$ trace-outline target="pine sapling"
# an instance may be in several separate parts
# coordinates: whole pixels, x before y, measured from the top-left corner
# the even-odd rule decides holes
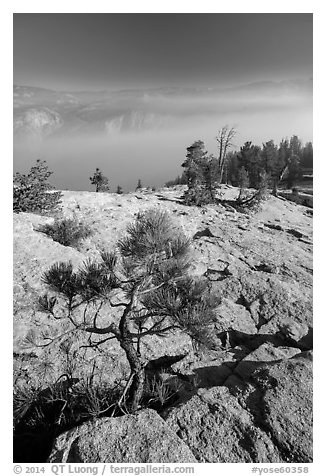
[[[76,271],[71,264],[62,262],[54,265],[44,274],[43,279],[53,294],[41,296],[39,300],[40,309],[56,319],[64,319],[70,322],[71,329],[89,334],[90,340],[89,346],[98,349],[112,339],[116,339],[124,352],[129,363],[130,373],[125,389],[119,403],[130,412],[136,411],[141,404],[145,387],[145,367],[147,363],[142,351],[142,342],[145,337],[156,336],[164,337],[179,330],[185,332],[197,343],[208,346],[212,345],[212,325],[214,321],[213,309],[218,302],[210,293],[207,280],[197,280],[188,275],[190,244],[189,240],[174,226],[166,212],[152,209],[138,215],[136,221],[127,227],[126,235],[117,242],[117,252],[101,251],[101,261],[88,260]],[[119,317],[114,319],[112,315],[113,310],[119,311]],[[58,335],[52,341],[58,340]]]

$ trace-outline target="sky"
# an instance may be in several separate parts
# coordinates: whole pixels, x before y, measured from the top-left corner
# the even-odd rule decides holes
[[[200,13],[194,14],[104,14],[66,14],[25,14],[15,13],[14,18],[14,39],[13,44],[14,84],[37,86],[59,90],[87,90],[183,86],[210,87],[240,84],[253,81],[312,77],[312,14],[283,13],[253,14]]]

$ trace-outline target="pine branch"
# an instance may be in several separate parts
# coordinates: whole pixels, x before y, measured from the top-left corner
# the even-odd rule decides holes
[[[73,328],[75,329],[69,329],[69,330],[54,337],[50,337],[44,336],[43,338],[44,340],[48,340],[49,342],[45,344],[38,344],[34,342],[33,343],[35,346],[36,347],[42,348],[47,347],[56,342],[64,337],[77,331],[77,328]]]
[[[147,331],[143,332],[139,334],[132,334],[133,337],[137,337],[141,338],[146,336],[149,335],[153,335],[162,336],[167,332],[174,329],[181,329],[181,327],[179,325],[175,324],[171,325],[166,327],[167,328],[159,329],[155,329],[151,328]]]
[[[103,301],[101,301],[99,306],[94,315],[93,320],[93,328],[96,328],[97,327],[96,323],[100,310],[101,309],[103,305]]]
[[[155,323],[148,329],[144,332],[135,334],[136,333],[131,333],[129,334],[133,337],[138,337],[140,338],[146,335],[154,333],[153,332],[153,331],[157,330],[159,326],[163,323],[166,318],[170,316],[166,315],[161,319],[161,320]],[[154,316],[154,314],[149,314],[145,316],[147,317],[146,318]]]
[[[101,345],[110,340],[115,339],[116,339],[116,336],[114,335],[104,339],[97,342],[94,342],[88,345],[83,345],[79,347],[81,348],[97,348]]]
[[[103,328],[93,327],[88,327],[84,328],[85,331],[91,333],[102,335],[112,333],[119,341],[121,336],[119,330],[116,326],[116,325],[112,323],[108,326]]]

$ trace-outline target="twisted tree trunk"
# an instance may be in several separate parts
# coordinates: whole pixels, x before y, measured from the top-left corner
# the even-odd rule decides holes
[[[130,371],[131,383],[127,397],[127,406],[129,411],[134,412],[139,408],[141,399],[144,393],[145,381],[145,371],[141,356],[135,347],[133,342],[131,333],[128,326],[128,317],[133,308],[135,302],[138,289],[138,285],[136,283],[131,294],[131,299],[127,306],[126,306],[120,321],[119,326],[120,335],[119,340],[121,348],[125,351],[126,356],[130,366]]]
[[[127,405],[128,409],[131,413],[135,412],[139,408],[141,399],[143,395],[144,391],[145,383],[145,369],[142,360],[140,356],[137,352],[131,339],[127,337],[122,339],[120,343],[121,348],[125,351],[126,356],[130,366],[130,375],[132,379],[127,398]]]

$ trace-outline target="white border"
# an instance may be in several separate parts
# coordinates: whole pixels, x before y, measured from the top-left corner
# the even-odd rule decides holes
[[[12,308],[12,212],[11,183],[12,171],[12,87],[13,81],[12,68],[13,42],[12,13],[19,13],[243,13],[314,13],[314,134],[315,168],[314,199],[315,207],[314,231],[315,237],[314,266],[315,270],[314,291],[314,321],[318,330],[315,334],[314,395],[314,413],[315,417],[314,442],[314,464],[309,466],[309,474],[323,474],[322,463],[325,459],[324,453],[325,381],[323,345],[325,346],[325,314],[323,296],[326,281],[325,274],[325,208],[320,195],[325,187],[326,144],[324,139],[325,133],[325,89],[326,85],[324,65],[325,59],[325,35],[326,23],[324,2],[318,1],[287,0],[267,2],[245,0],[229,1],[208,1],[192,2],[167,0],[159,3],[139,0],[129,1],[108,1],[94,0],[86,2],[69,0],[43,1],[6,1],[1,7],[0,22],[1,40],[0,44],[2,65],[1,72],[2,109],[1,118],[2,143],[1,152],[5,179],[2,183],[0,200],[2,213],[2,231],[1,235],[2,267],[1,272],[2,316],[1,375],[2,390],[1,394],[2,412],[2,435],[3,463],[8,464],[8,472],[4,468],[3,474],[12,474],[11,414],[12,368],[12,328],[11,324]],[[235,474],[250,474],[252,465],[232,464],[202,465],[196,467],[196,474],[215,474],[218,470],[222,475]],[[264,467],[276,466],[264,464]]]

